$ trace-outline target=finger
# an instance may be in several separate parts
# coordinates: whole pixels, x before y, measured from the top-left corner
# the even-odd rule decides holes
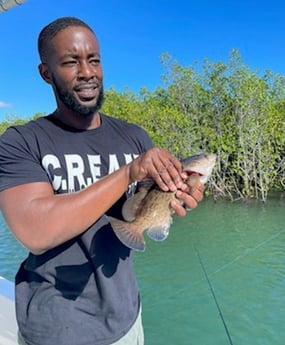
[[[183,175],[181,162],[174,157],[170,157],[166,164],[167,171],[171,178],[174,183],[178,189],[181,188],[182,188],[184,176]]]
[[[186,209],[182,206],[180,202],[176,200],[172,200],[174,201],[171,201],[170,206],[174,212],[177,216],[185,216],[186,214]]]
[[[171,156],[165,157],[161,156],[160,159],[154,162],[155,166],[156,172],[154,176],[155,179],[158,179],[158,184],[161,180],[171,191],[174,191],[178,189],[178,188],[182,188],[183,184],[182,176],[181,175],[182,171],[180,162],[173,157]]]
[[[205,187],[205,185],[203,183],[199,182],[198,185],[197,183],[195,187],[202,193],[204,193]]]
[[[157,185],[161,190],[166,192],[170,190],[171,191],[175,191],[176,189],[175,185],[170,181],[172,180],[167,180],[167,178],[163,178],[157,173],[156,172],[153,176],[153,179]]]
[[[189,192],[187,193],[190,194],[196,201],[200,202],[203,198],[204,194],[204,189],[205,189],[203,184],[200,183],[200,184],[194,187],[191,187]]]
[[[202,196],[201,200],[198,200],[190,194],[181,191],[177,191],[176,194],[176,196],[179,200],[184,206],[185,208],[192,209],[197,207],[198,206],[198,202],[202,200],[203,196]],[[202,194],[199,194],[199,199],[201,195]]]

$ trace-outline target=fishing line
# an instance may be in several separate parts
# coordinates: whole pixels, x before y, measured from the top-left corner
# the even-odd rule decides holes
[[[259,243],[254,247],[252,249],[248,249],[246,253],[241,255],[239,255],[229,262],[225,264],[219,268],[215,271],[210,274],[213,275],[227,268],[233,264],[241,259],[242,259],[251,254],[261,247],[268,243],[274,239],[280,236],[280,234],[284,232],[285,230],[282,230],[276,234],[271,235],[270,237]]]
[[[195,247],[196,252],[199,259],[200,264],[202,268],[207,281],[211,292],[215,302],[217,308],[221,319],[223,323],[228,339],[230,344],[233,345],[233,344],[228,328],[224,318],[223,314],[216,297],[214,290],[210,281],[204,265],[199,252],[197,248]]]

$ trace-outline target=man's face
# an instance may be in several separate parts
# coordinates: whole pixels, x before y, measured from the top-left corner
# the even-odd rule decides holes
[[[96,38],[93,33],[86,28],[77,26],[67,28],[61,31],[51,40],[49,49],[50,53],[47,62],[49,70],[51,83],[55,93],[58,102],[62,103],[76,114],[89,116],[97,112],[102,105],[104,96],[103,87],[103,75],[100,57],[99,45]]]

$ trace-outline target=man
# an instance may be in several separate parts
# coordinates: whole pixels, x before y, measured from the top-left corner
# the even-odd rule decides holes
[[[58,108],[51,114],[21,126],[11,127],[0,138],[0,205],[4,216],[15,237],[30,251],[29,256],[22,264],[16,276],[16,311],[19,328],[19,343],[31,345],[74,345],[143,344],[143,335],[140,314],[141,307],[137,285],[132,266],[132,251],[121,243],[115,235],[108,221],[107,214],[120,219],[122,203],[135,192],[136,183],[151,177],[163,191],[177,191],[176,196],[186,207],[194,208],[203,196],[203,186],[199,185],[190,192],[183,182],[184,177],[180,162],[166,150],[154,147],[145,131],[133,124],[129,124],[99,112],[103,99],[103,76],[98,41],[93,31],[87,24],[76,18],[64,17],[56,20],[45,27],[39,35],[38,46],[41,60],[39,71],[43,79],[52,87]],[[177,200],[170,205],[178,215],[184,216],[186,211]]]

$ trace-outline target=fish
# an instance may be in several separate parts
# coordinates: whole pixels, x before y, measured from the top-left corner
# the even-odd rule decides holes
[[[173,211],[170,206],[170,202],[175,199],[175,192],[168,191],[168,192],[163,191],[151,180],[145,182],[145,186],[142,182],[142,188],[125,202],[122,209],[122,213],[124,220],[117,219],[110,216],[108,218],[114,232],[121,242],[128,247],[136,251],[145,251],[146,244],[143,235],[145,231],[152,240],[159,241],[163,241],[168,237],[170,227],[173,221]],[[194,187],[199,181],[204,184],[209,180],[216,162],[216,155],[212,153],[200,153],[181,160],[182,167],[187,176],[184,182],[190,187]]]

